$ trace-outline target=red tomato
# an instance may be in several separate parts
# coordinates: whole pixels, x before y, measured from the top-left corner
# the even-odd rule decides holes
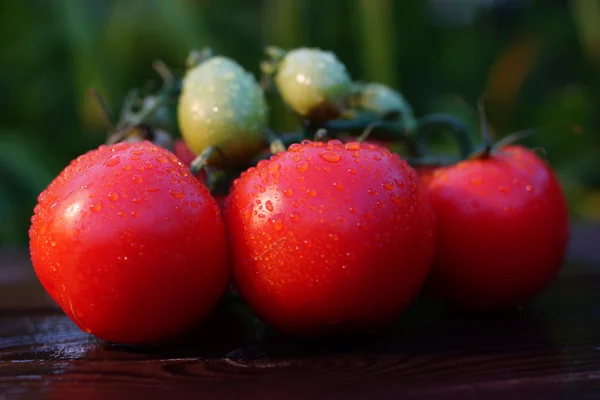
[[[230,275],[228,265],[227,242],[220,210],[205,186],[195,180],[173,154],[148,142],[138,143],[121,143],[108,147],[102,146],[77,158],[40,194],[30,229],[30,251],[34,268],[43,286],[64,311],[82,330],[113,342],[132,344],[149,344],[168,340],[193,327],[211,312],[226,289]]]
[[[251,308],[269,324],[293,336],[312,337],[324,334],[375,329],[391,321],[408,305],[420,289],[432,263],[434,251],[434,217],[428,198],[424,196],[416,172],[404,161],[384,148],[368,144],[346,143],[335,140],[325,143],[304,141],[246,171],[234,184],[226,203],[225,213],[234,261],[234,283]]]
[[[568,239],[568,214],[565,200],[558,181],[550,168],[531,151],[519,146],[508,146],[488,158],[463,161],[455,165],[421,172],[422,180],[430,192],[437,223],[437,240],[436,257],[428,285],[434,295],[460,308],[474,310],[497,310],[511,307],[530,299],[552,281],[562,265]]]

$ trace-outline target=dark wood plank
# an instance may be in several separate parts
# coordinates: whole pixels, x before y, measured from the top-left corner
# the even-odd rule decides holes
[[[600,398],[600,261],[596,248],[600,232],[596,225],[574,231],[569,254],[570,261],[557,281],[525,309],[494,315],[468,315],[449,312],[424,296],[389,329],[369,336],[316,343],[301,343],[282,336],[260,324],[237,298],[229,298],[204,326],[185,342],[159,348],[143,349],[111,345],[82,332],[50,301],[37,281],[24,249],[0,252],[0,399],[35,398],[54,399],[72,398],[99,399],[129,396],[152,398],[227,398],[242,395],[246,398],[422,398],[465,399],[526,398],[531,399]]]
[[[600,280],[596,275],[579,275],[562,279],[527,309],[493,316],[479,316],[455,314],[443,310],[424,299],[390,329],[370,337],[309,344],[295,342],[264,329],[256,329],[255,322],[235,299],[223,306],[202,331],[194,335],[189,343],[154,349],[137,349],[109,345],[81,332],[62,313],[46,309],[32,310],[27,314],[5,311],[0,314],[0,389],[55,396],[110,396],[124,385],[137,393],[185,396],[200,392],[213,398],[232,395],[235,390],[254,395],[282,396],[287,392],[296,395],[326,395],[331,398],[386,398],[401,395],[467,398],[502,396],[508,393],[555,398],[598,394],[595,388],[600,388],[600,294],[597,290]]]

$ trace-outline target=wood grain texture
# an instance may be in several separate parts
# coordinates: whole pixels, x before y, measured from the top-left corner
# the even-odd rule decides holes
[[[180,343],[156,348],[136,348],[112,345],[81,332],[45,295],[31,272],[26,251],[0,252],[0,399],[115,399],[127,396],[132,398],[215,399],[242,396],[246,399],[285,398],[371,399],[386,398],[499,399],[503,398],[600,399],[600,266],[594,258],[579,257],[565,269],[566,273],[532,303],[523,309],[494,315],[461,314],[447,310],[423,296],[394,324],[384,331],[365,336],[309,343],[297,342],[270,330],[254,318],[239,299],[226,300],[205,325]],[[579,255],[593,252],[590,248],[579,247]]]

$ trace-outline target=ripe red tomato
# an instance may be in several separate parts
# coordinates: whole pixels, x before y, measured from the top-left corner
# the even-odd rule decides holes
[[[428,198],[424,196],[416,172],[404,161],[384,148],[368,144],[346,143],[335,140],[327,143],[308,142],[297,144],[248,170],[235,182],[226,203],[225,213],[233,255],[235,284],[251,308],[268,323],[282,331],[298,337],[312,337],[324,334],[375,329],[395,318],[411,301],[420,289],[432,263],[434,251],[434,217]]]
[[[118,144],[108,147],[102,146],[77,158],[40,194],[29,233],[31,258],[38,277],[50,295],[82,330],[113,342],[132,344],[149,344],[168,340],[193,327],[209,314],[226,289],[230,275],[225,231],[219,208],[207,189],[192,176],[173,154],[148,142]]]
[[[460,308],[472,310],[497,310],[511,307],[530,299],[552,281],[562,265],[568,239],[568,214],[565,200],[558,181],[549,166],[528,149],[518,146],[508,146],[488,158],[467,160],[452,166],[420,171],[423,182],[430,192],[437,223],[437,237],[436,258],[428,283],[429,290],[438,297]]]

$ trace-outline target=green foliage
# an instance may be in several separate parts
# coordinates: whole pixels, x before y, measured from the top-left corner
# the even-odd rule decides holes
[[[430,112],[451,112],[465,119],[476,133],[477,118],[472,106],[481,94],[486,93],[489,119],[498,136],[530,127],[551,127],[524,141],[528,145],[545,148],[566,189],[574,217],[600,218],[600,171],[598,119],[594,111],[600,104],[600,31],[597,26],[600,10],[593,1],[577,0],[568,7],[557,2],[522,2],[530,5],[512,10],[481,7],[470,21],[468,17],[477,0],[446,14],[445,23],[452,15],[464,17],[461,24],[438,24],[429,1],[348,0],[271,0],[255,1],[209,0],[85,1],[74,0],[54,1],[32,0],[25,2],[5,2],[0,18],[2,49],[0,61],[0,244],[24,244],[35,197],[71,159],[103,142],[107,127],[87,90],[94,86],[104,97],[115,116],[129,88],[142,86],[151,79],[160,84],[150,64],[158,57],[180,72],[190,49],[210,46],[218,53],[234,58],[243,66],[257,75],[266,44],[284,47],[315,46],[334,51],[347,66],[353,79],[385,83],[401,90],[418,115]],[[276,95],[270,95],[272,129],[279,130],[294,128],[297,121]],[[439,137],[438,146],[449,147],[453,144]],[[583,134],[575,134],[570,127],[581,126]]]

